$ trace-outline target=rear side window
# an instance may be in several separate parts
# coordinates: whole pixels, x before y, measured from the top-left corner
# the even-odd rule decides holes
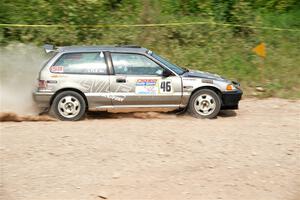
[[[104,53],[102,52],[92,52],[90,53],[71,53],[63,54],[55,64],[55,65],[51,66],[50,71],[54,73],[66,73],[87,74],[107,74],[107,66],[105,60]]]

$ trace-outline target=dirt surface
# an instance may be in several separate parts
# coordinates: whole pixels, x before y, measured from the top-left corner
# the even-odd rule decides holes
[[[217,199],[238,200],[295,200],[300,199],[300,101],[295,101],[276,99],[259,100],[255,99],[242,100],[239,111],[234,112],[230,111],[222,112],[216,120],[201,120],[186,116],[178,116],[167,114],[120,114],[94,115],[87,120],[78,122],[1,122],[1,198],[7,200],[14,199],[18,200],[69,199],[83,200],[112,199],[166,199],[196,199],[213,200]]]

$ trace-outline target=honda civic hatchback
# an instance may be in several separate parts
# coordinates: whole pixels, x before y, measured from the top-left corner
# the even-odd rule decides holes
[[[85,115],[86,111],[91,110],[105,111],[113,109],[141,109],[166,108],[172,110],[186,110],[193,116],[199,118],[212,118],[216,117],[221,109],[238,109],[238,104],[242,96],[242,91],[239,84],[236,82],[228,80],[218,75],[200,71],[191,70],[175,65],[164,58],[145,48],[137,46],[70,46],[54,48],[52,45],[45,45],[44,47],[47,53],[52,52],[53,55],[42,68],[39,74],[37,87],[33,94],[34,99],[39,107],[47,109],[57,118],[61,120],[75,121],[82,119]]]

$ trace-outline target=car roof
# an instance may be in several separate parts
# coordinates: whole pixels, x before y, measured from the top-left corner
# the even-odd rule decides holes
[[[59,47],[56,49],[60,52],[83,52],[102,51],[119,52],[123,52],[140,53],[144,53],[148,50],[147,49],[139,46],[134,45],[116,46],[106,46],[98,45],[96,46],[67,46]]]

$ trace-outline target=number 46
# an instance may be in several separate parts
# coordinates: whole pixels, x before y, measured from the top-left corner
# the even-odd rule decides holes
[[[163,92],[171,92],[172,88],[171,85],[171,81],[162,81],[160,85],[160,91]]]

